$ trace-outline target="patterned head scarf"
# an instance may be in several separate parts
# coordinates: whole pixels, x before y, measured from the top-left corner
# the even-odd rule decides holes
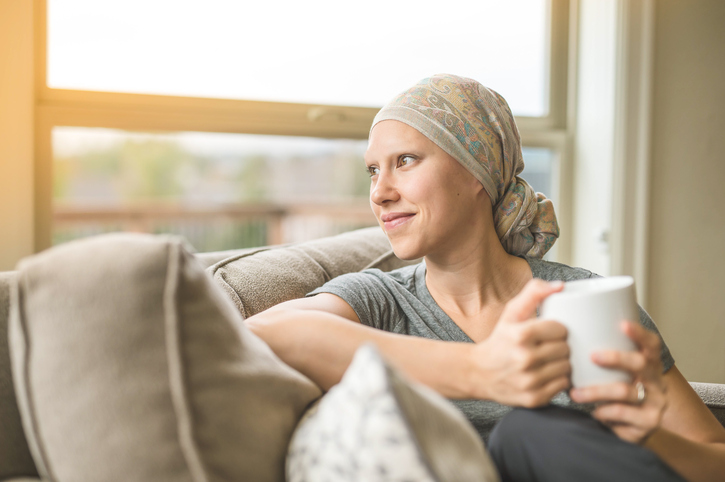
[[[445,74],[440,74],[425,79],[396,97],[378,112],[372,126],[384,120],[397,120],[415,128],[459,162],[483,185],[491,200],[496,231],[505,250],[511,254],[541,258],[551,248],[559,234],[553,203],[541,193],[535,193],[530,185],[518,176],[524,168],[519,132],[508,104],[499,94],[471,79]]]

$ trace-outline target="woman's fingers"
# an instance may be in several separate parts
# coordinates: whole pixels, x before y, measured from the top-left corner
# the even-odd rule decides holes
[[[645,369],[649,362],[648,358],[642,353],[637,351],[627,351],[604,350],[592,353],[591,357],[594,362],[599,365],[606,368],[619,369],[627,371],[631,373],[638,373]]]
[[[570,385],[570,366],[567,360],[563,360],[555,362],[549,363],[534,371],[529,372],[522,376],[518,377],[513,382],[516,386],[517,390],[516,401],[512,404],[531,408],[541,406],[549,403],[552,397],[558,393],[567,389]]]
[[[569,395],[576,403],[595,403],[599,404],[592,414],[596,419],[609,426],[620,438],[635,443],[642,443],[659,425],[666,405],[665,388],[662,378],[662,363],[660,357],[660,338],[648,331],[638,323],[623,322],[622,329],[634,342],[637,349],[632,351],[601,350],[592,354],[592,360],[602,367],[627,371],[637,383],[615,383],[572,389]]]
[[[539,366],[557,360],[564,360],[569,361],[570,349],[568,343],[564,340],[542,343],[531,349],[531,354],[532,360],[531,367]]]
[[[565,341],[568,335],[568,331],[564,325],[556,321],[546,320],[533,320],[521,328],[521,341],[523,344],[536,345],[546,342],[557,341]]]
[[[653,429],[650,427],[658,425],[657,420],[648,420],[651,418],[656,418],[656,412],[652,411],[643,411],[632,405],[620,403],[614,403],[598,406],[592,413],[593,417],[611,428],[622,438],[633,443],[637,443],[649,433]]]
[[[535,388],[539,388],[547,384],[552,381],[560,378],[568,380],[571,373],[571,366],[568,360],[557,360],[545,364],[532,372],[532,376],[535,381],[532,386]]]
[[[587,387],[575,388],[570,391],[570,396],[572,400],[578,403],[617,402],[634,403],[638,403],[638,391],[636,385],[622,382],[608,384],[591,386]]]
[[[568,375],[565,377],[559,377],[554,379],[550,381],[543,387],[541,391],[547,403],[557,394],[561,392],[566,390],[571,387],[570,377]]]
[[[660,339],[637,323],[624,322],[622,327],[626,334],[632,338],[638,348],[636,351],[603,350],[592,353],[591,358],[593,362],[605,368],[624,370],[630,373],[634,378],[652,380],[660,377],[662,370],[660,355]]]
[[[643,428],[658,424],[659,414],[657,410],[642,410],[636,405],[621,403],[612,403],[608,404],[604,404],[596,408],[592,413],[595,418],[606,424],[628,425]]]
[[[500,322],[512,322],[514,323],[529,320],[534,316],[537,306],[548,296],[563,289],[564,282],[548,282],[538,279],[531,279],[525,286],[519,294],[506,304],[506,306],[500,318]]]
[[[569,349],[566,343],[567,331],[563,325],[554,321],[533,319],[538,305],[549,295],[563,289],[563,282],[551,283],[536,279],[529,282],[515,298],[508,302],[492,334],[474,350],[475,364],[485,387],[480,390],[483,398],[487,398],[504,404],[531,407],[539,406],[548,403],[553,395],[568,388],[571,369],[568,358]]]
[[[556,394],[569,388],[570,384],[568,376],[559,376],[548,381],[542,386],[536,389],[525,392],[519,405],[529,408],[533,408],[542,406],[548,404]]]
[[[622,323],[622,329],[627,336],[629,336],[641,351],[648,355],[659,359],[660,356],[661,342],[659,337],[646,329],[641,324],[634,322],[628,321]]]

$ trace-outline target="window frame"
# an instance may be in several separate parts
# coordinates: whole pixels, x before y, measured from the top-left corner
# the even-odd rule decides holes
[[[56,126],[113,128],[134,131],[188,131],[299,136],[330,138],[366,139],[370,125],[379,108],[193,97],[89,91],[50,88],[47,84],[47,0],[34,0],[35,80],[35,251],[40,251],[51,246],[53,208],[52,203],[53,164],[52,131]],[[560,224],[567,225],[571,214],[567,208],[571,194],[567,188],[570,168],[568,116],[569,80],[572,70],[569,62],[570,40],[570,0],[549,0],[547,35],[549,56],[548,66],[549,113],[541,117],[516,116],[523,146],[548,148],[556,151],[558,162],[554,169],[554,194],[559,201],[557,211]],[[565,233],[558,242],[557,259],[565,261],[569,258],[569,239]]]

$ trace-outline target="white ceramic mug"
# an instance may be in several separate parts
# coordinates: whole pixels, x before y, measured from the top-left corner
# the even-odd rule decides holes
[[[540,318],[561,322],[568,330],[568,342],[570,349],[570,360],[572,367],[572,383],[574,387],[581,387],[622,381],[631,383],[631,376],[627,372],[600,367],[591,361],[591,354],[596,351],[605,350],[613,350],[628,351],[637,349],[634,343],[621,329],[621,322],[626,320],[635,322],[639,320],[639,314],[633,278],[628,276],[596,278],[566,282],[563,291],[549,295],[541,305]]]

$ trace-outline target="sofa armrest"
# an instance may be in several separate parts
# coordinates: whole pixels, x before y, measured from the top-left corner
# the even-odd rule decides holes
[[[215,264],[228,258],[237,257],[244,255],[250,255],[277,247],[273,245],[271,246],[249,248],[245,248],[211,252],[194,253],[194,257],[201,262],[201,263],[205,269]]]
[[[706,383],[694,382],[689,382],[692,387],[695,391],[705,403],[721,424],[725,427],[725,384]]]

